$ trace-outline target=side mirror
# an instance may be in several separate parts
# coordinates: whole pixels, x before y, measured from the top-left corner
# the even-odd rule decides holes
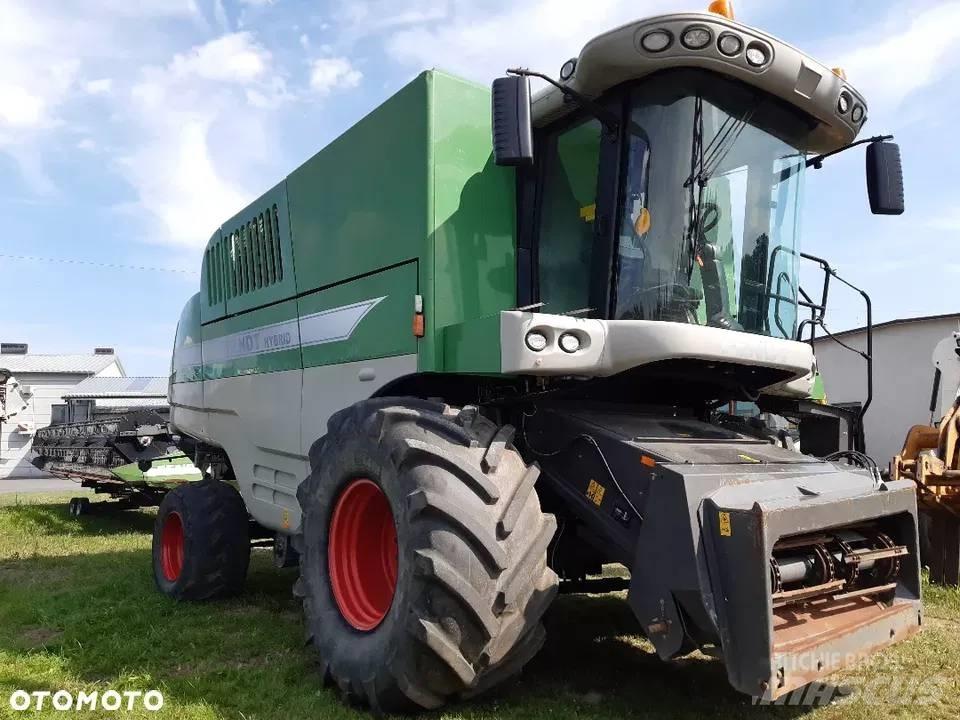
[[[904,212],[904,195],[900,149],[898,144],[887,142],[873,142],[866,147],[866,175],[868,195],[872,214],[899,215]]]
[[[533,147],[529,79],[525,76],[507,76],[495,79],[492,85],[492,124],[494,157],[497,165],[508,166],[528,165],[533,163]]]

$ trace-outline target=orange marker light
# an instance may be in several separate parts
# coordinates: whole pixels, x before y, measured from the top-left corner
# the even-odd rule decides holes
[[[843,80],[847,80],[847,76],[845,72],[842,68],[837,67],[832,69],[833,74]]]
[[[720,15],[733,21],[734,15],[732,3],[728,0],[712,0],[708,6],[708,12]]]
[[[646,466],[651,467],[656,466],[656,462],[651,456],[641,455],[641,463]]]
[[[420,338],[424,337],[425,333],[425,328],[424,315],[421,313],[415,313],[413,319],[413,333],[415,337]]]

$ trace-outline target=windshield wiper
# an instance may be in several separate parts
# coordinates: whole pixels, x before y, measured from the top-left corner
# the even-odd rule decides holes
[[[694,151],[697,155],[697,160],[690,174],[682,186],[687,187],[696,182],[702,185],[706,185],[736,143],[752,115],[752,110],[745,113],[743,117],[738,118],[728,115],[708,144],[706,149],[702,149],[702,101],[698,98],[701,103],[699,114],[699,120],[694,121],[700,125],[694,129],[694,142],[699,144],[699,150]]]
[[[688,257],[687,268],[688,281],[692,276],[697,257],[705,240],[701,220],[705,187],[736,143],[752,115],[752,109],[745,112],[742,117],[737,118],[728,114],[705,148],[703,144],[703,100],[699,95],[695,99],[691,154],[691,172],[682,186],[689,189],[687,240]]]
[[[703,115],[702,98],[698,95],[694,102],[694,112],[691,153],[691,172],[682,187],[689,189],[687,226],[685,240],[687,255],[687,282],[692,277],[698,252],[699,239],[697,229],[700,222],[700,214],[706,180],[702,179],[704,158],[703,137]]]

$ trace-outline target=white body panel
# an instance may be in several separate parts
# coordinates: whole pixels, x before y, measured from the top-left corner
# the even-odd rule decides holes
[[[358,401],[369,397],[386,384],[403,376],[417,372],[417,355],[406,355],[315,367],[305,369],[303,376],[303,398],[301,434],[301,453],[306,456],[312,444],[326,432],[327,421],[333,413]]]
[[[253,374],[193,383],[176,383],[171,386],[172,420],[178,429],[211,444],[222,447],[229,457],[241,493],[252,517],[267,528],[293,533],[299,530],[302,515],[296,498],[296,489],[309,473],[308,451],[313,442],[325,433],[327,420],[334,412],[372,395],[385,384],[404,375],[416,372],[417,358],[414,354],[279,372]]]
[[[715,71],[764,90],[801,109],[820,122],[811,132],[809,152],[826,152],[837,149],[853,141],[866,119],[866,104],[863,98],[850,84],[819,62],[771,35],[713,13],[696,13],[663,15],[632,22],[597,36],[584,46],[579,56],[574,74],[564,84],[592,99],[623,82],[644,77],[661,70],[678,67],[692,67]],[[541,127],[572,111],[576,105],[565,101],[560,89],[549,86],[533,96],[532,113],[534,125]],[[717,50],[715,40],[722,32],[736,35],[745,46],[757,42],[769,55],[769,61],[759,69],[747,63],[743,51],[727,57]],[[712,41],[703,49],[689,50],[678,40],[684,30],[692,26],[710,29]],[[670,46],[659,52],[647,52],[642,46],[642,37],[654,30],[667,31],[675,38]],[[846,91],[863,113],[858,122],[853,122],[851,113],[841,114],[836,107],[841,91]]]
[[[182,383],[171,383],[169,389],[170,411],[171,422],[175,427],[192,436],[207,442],[213,442],[209,434],[207,421],[208,415],[205,408],[203,397],[203,382],[184,382]]]
[[[636,367],[670,359],[688,358],[773,368],[790,371],[793,380],[802,378],[811,372],[814,357],[811,348],[804,343],[731,330],[673,322],[641,320],[603,320],[517,311],[501,312],[501,368],[504,373],[555,376],[609,376]],[[567,332],[575,334],[580,341],[580,349],[572,354],[559,348],[558,337]],[[547,337],[547,347],[540,351],[531,350],[524,341],[530,331],[539,331]]]
[[[251,516],[263,525],[275,529],[295,529],[299,524],[299,509],[295,495],[296,487],[307,475],[308,464],[299,447],[301,390],[303,370],[286,371],[245,375],[203,382],[204,399],[207,410],[206,428],[210,439],[226,451],[237,479],[237,483]]]

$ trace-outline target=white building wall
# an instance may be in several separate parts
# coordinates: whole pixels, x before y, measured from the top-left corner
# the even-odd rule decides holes
[[[117,361],[115,361],[101,371],[96,373],[93,377],[124,377],[125,375]]]
[[[0,479],[13,478],[50,477],[30,464],[30,451],[33,434],[18,432],[18,423],[30,423],[34,430],[49,425],[51,420],[51,405],[63,403],[62,394],[91,375],[78,373],[17,373],[16,377],[22,386],[28,386],[31,390],[28,407],[14,417],[0,425]],[[115,361],[95,376],[119,377],[123,375],[120,365]]]
[[[32,394],[27,399],[29,403],[27,407],[0,427],[0,478],[11,477],[49,477],[30,464],[29,452],[32,441],[32,433],[18,432],[18,423],[30,423],[33,429],[49,425],[51,416],[51,405],[62,402],[62,393],[88,376],[84,374],[47,374],[21,373],[16,376],[22,388],[29,387]]]
[[[874,329],[874,397],[865,417],[864,427],[867,452],[883,469],[901,448],[908,429],[915,424],[927,424],[930,420],[929,406],[934,374],[931,358],[935,345],[958,328],[958,317],[917,319]],[[861,357],[843,348],[829,338],[822,338],[817,340],[815,352],[829,402],[834,404],[863,401],[866,396],[866,363]],[[865,351],[865,332],[858,331],[838,336],[845,344]]]

